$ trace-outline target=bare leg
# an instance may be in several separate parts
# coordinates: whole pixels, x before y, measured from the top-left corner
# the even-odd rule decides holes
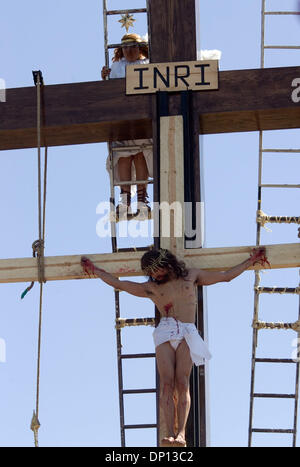
[[[137,184],[137,214],[138,218],[149,218],[149,213],[150,215],[151,209],[148,203],[147,184]],[[133,159],[135,166],[136,172],[136,176],[137,180],[148,180],[149,174],[147,164],[143,152],[141,152],[134,155]]]
[[[120,202],[116,208],[116,213],[118,220],[122,220],[126,219],[128,214],[131,214],[131,186],[126,184],[120,186],[121,190],[120,198]],[[118,163],[118,169],[120,181],[126,182],[131,180],[131,176],[132,156],[128,156],[119,158]]]
[[[164,419],[166,424],[167,434],[165,441],[169,438],[170,443],[174,442],[175,432],[174,434],[175,411],[174,398],[173,400],[175,384],[175,352],[168,342],[159,345],[156,349],[156,358],[160,379],[160,405],[164,415]]]
[[[148,180],[149,174],[145,158],[143,152],[139,152],[133,156],[133,159],[136,171],[136,179],[139,180]],[[138,185],[137,188],[139,190],[147,187],[147,185]]]
[[[131,172],[132,160],[132,156],[128,156],[126,157],[120,157],[118,161],[118,169],[119,173],[120,181],[127,181],[131,180]],[[121,187],[121,191],[131,192],[130,191],[131,188],[130,185],[122,185]]]
[[[176,365],[175,382],[178,395],[177,415],[178,417],[178,432],[174,443],[178,446],[185,446],[185,433],[186,425],[190,408],[191,401],[189,388],[189,384],[190,376],[193,364],[191,359],[190,354],[189,348],[185,340],[178,346],[176,353]]]

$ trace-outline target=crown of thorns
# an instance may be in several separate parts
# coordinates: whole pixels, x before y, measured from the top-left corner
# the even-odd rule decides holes
[[[160,267],[162,266],[163,260],[165,260],[167,256],[168,252],[167,250],[163,249],[161,249],[157,258],[154,258],[150,259],[150,264],[147,265],[143,270],[148,274],[155,271]]]

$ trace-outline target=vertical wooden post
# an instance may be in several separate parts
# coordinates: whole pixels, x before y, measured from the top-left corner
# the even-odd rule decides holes
[[[167,188],[159,178],[163,176],[164,166],[169,159],[165,157],[164,148],[170,149],[167,142],[162,140],[161,130],[166,121],[162,117],[176,116],[174,121],[178,125],[178,116],[181,115],[183,136],[184,165],[181,184],[184,202],[192,202],[195,213],[195,203],[201,201],[200,188],[199,135],[199,118],[189,92],[169,94],[159,92],[157,97],[153,99],[153,125],[154,159],[154,174],[156,181],[154,188],[154,201],[161,202],[161,196]],[[196,23],[195,0],[148,0],[148,19],[150,43],[150,59],[151,63],[196,60]],[[205,388],[205,375],[203,370],[200,377],[199,369],[194,368],[191,378],[191,384],[192,406],[188,423],[187,432],[188,446],[206,446],[205,414],[205,393],[199,394],[199,387]],[[168,247],[181,257],[180,252],[184,245],[185,239],[183,235],[181,241],[161,238],[155,238],[155,247]],[[198,290],[198,309],[197,320],[198,328],[203,336],[203,309],[202,290]],[[195,214],[193,225],[195,228]],[[161,225],[157,231],[161,232]],[[160,191],[161,185],[165,188]]]

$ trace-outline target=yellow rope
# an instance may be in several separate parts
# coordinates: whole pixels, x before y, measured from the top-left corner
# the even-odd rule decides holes
[[[278,287],[254,287],[255,291],[259,294],[263,293],[276,294],[274,293],[284,294],[289,293],[296,294],[300,294],[300,287],[297,287],[292,289],[287,287],[281,288],[280,287],[280,291]]]
[[[256,221],[258,223],[267,230],[271,231],[272,230],[266,227],[265,226],[266,223],[280,223],[278,224],[285,223],[289,224],[293,223],[300,224],[300,217],[292,216],[270,216],[263,212],[262,210],[258,210],[257,212],[257,216]]]
[[[252,324],[253,328],[258,330],[267,329],[289,330],[291,329],[295,331],[296,332],[300,332],[300,320],[299,320],[294,323],[273,322],[266,322],[254,320]]]
[[[125,327],[126,326],[155,326],[155,318],[137,318],[131,319],[121,318],[117,318],[116,321],[116,329],[121,329]]]

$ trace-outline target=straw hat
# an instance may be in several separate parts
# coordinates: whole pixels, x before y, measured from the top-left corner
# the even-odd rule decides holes
[[[133,33],[129,33],[131,34],[127,34],[122,37],[121,42],[122,46],[133,46],[135,45],[146,46],[148,45],[147,41],[143,39],[140,35]]]

